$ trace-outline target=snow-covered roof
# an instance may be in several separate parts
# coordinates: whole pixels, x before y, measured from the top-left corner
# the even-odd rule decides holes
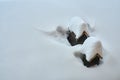
[[[95,37],[88,37],[85,41],[81,48],[80,52],[86,54],[86,58],[89,62],[93,57],[94,59],[94,56],[98,53],[102,58],[102,45],[100,40]]]
[[[85,31],[89,36],[90,32],[88,28],[88,23],[87,23],[82,19],[78,17],[73,17],[70,21],[68,25],[70,31],[72,31],[76,34],[76,38],[80,37],[84,31]]]

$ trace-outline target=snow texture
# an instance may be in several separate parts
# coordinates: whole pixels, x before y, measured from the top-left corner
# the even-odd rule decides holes
[[[120,37],[115,35],[120,34],[120,0],[54,0],[24,1],[5,1],[5,0],[0,2],[0,80],[120,80],[120,47],[119,43],[120,41]],[[81,45],[77,45],[73,47],[69,46],[65,46],[67,41],[65,43],[56,41],[53,37],[45,35],[39,31],[34,28],[39,28],[39,29],[47,31],[47,32],[52,31],[56,31],[56,27],[59,25],[63,24],[62,28],[67,22],[69,20],[74,16],[85,17],[88,21],[88,22],[96,20],[95,34],[102,43],[102,45],[105,49],[103,56],[103,64],[100,65],[96,67],[87,68],[83,65],[79,59],[78,59],[73,55],[75,51],[79,51],[81,47]],[[50,33],[45,33],[48,34]]]
[[[102,45],[100,40],[95,37],[88,37],[85,41],[80,50],[80,52],[86,55],[87,62],[88,61],[89,61],[94,58],[95,55],[98,54],[102,57],[103,57],[102,54]]]
[[[68,33],[67,35],[68,28],[61,26],[57,26],[56,29],[55,29],[52,31],[43,30],[39,29],[37,30],[40,32],[44,35],[51,38],[57,42],[63,44],[67,46],[70,46],[70,44],[67,39]]]

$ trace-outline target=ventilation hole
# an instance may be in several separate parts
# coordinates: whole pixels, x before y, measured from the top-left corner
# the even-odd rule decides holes
[[[77,44],[83,44],[85,40],[89,37],[87,33],[85,32],[83,32],[82,36],[80,36],[77,40]]]
[[[75,33],[73,32],[69,32],[68,35],[67,39],[68,41],[71,45],[72,46],[76,45],[77,44],[76,37]]]
[[[68,42],[72,45],[70,46],[74,46],[78,44],[83,44],[85,40],[89,37],[87,33],[84,31],[82,35],[83,36],[81,36],[77,39],[76,40],[76,36],[74,32],[68,31],[68,37],[67,38]]]

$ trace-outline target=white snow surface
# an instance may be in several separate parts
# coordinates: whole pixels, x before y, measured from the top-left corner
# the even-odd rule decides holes
[[[103,57],[102,54],[102,45],[100,40],[95,37],[88,37],[85,41],[80,50],[80,52],[86,54],[86,58],[88,62],[89,61],[97,54],[98,54],[102,57]]]
[[[11,0],[7,1],[3,0],[5,1],[0,1],[0,80],[120,80],[120,58],[119,60],[120,54],[120,47],[119,45],[120,37],[117,35],[120,34],[120,14],[120,0],[64,0],[50,0],[28,1],[9,1]],[[75,16],[83,17],[86,19],[90,22],[94,21],[95,19],[96,25],[95,29],[96,28],[94,33],[98,39],[102,42],[102,46],[104,47],[103,62],[104,63],[100,65],[95,67],[88,68],[83,65],[81,61],[74,56],[74,52],[79,51],[81,45],[77,45],[73,47],[70,46],[63,40],[64,43],[58,41],[54,39],[49,36],[44,35],[41,31],[35,29],[38,28],[47,31],[54,31],[57,27],[59,25],[65,26],[66,22],[70,20],[70,19]]]
[[[89,27],[87,22],[85,22],[82,18],[78,17],[73,17],[70,21],[68,25],[69,30],[74,32],[76,34],[76,38],[79,38],[85,30],[86,33],[87,31],[87,33],[90,37],[90,30],[87,28]]]

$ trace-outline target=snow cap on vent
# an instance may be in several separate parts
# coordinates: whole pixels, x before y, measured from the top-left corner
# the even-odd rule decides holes
[[[76,34],[76,38],[79,38],[82,34],[84,31],[89,35],[90,35],[90,32],[88,28],[89,26],[87,22],[86,22],[82,19],[78,17],[73,17],[70,21],[68,25],[70,31],[72,31]]]
[[[89,61],[93,59],[97,53],[102,59],[102,45],[100,40],[94,37],[88,37],[85,41],[80,50],[80,52],[86,55],[86,59]]]

